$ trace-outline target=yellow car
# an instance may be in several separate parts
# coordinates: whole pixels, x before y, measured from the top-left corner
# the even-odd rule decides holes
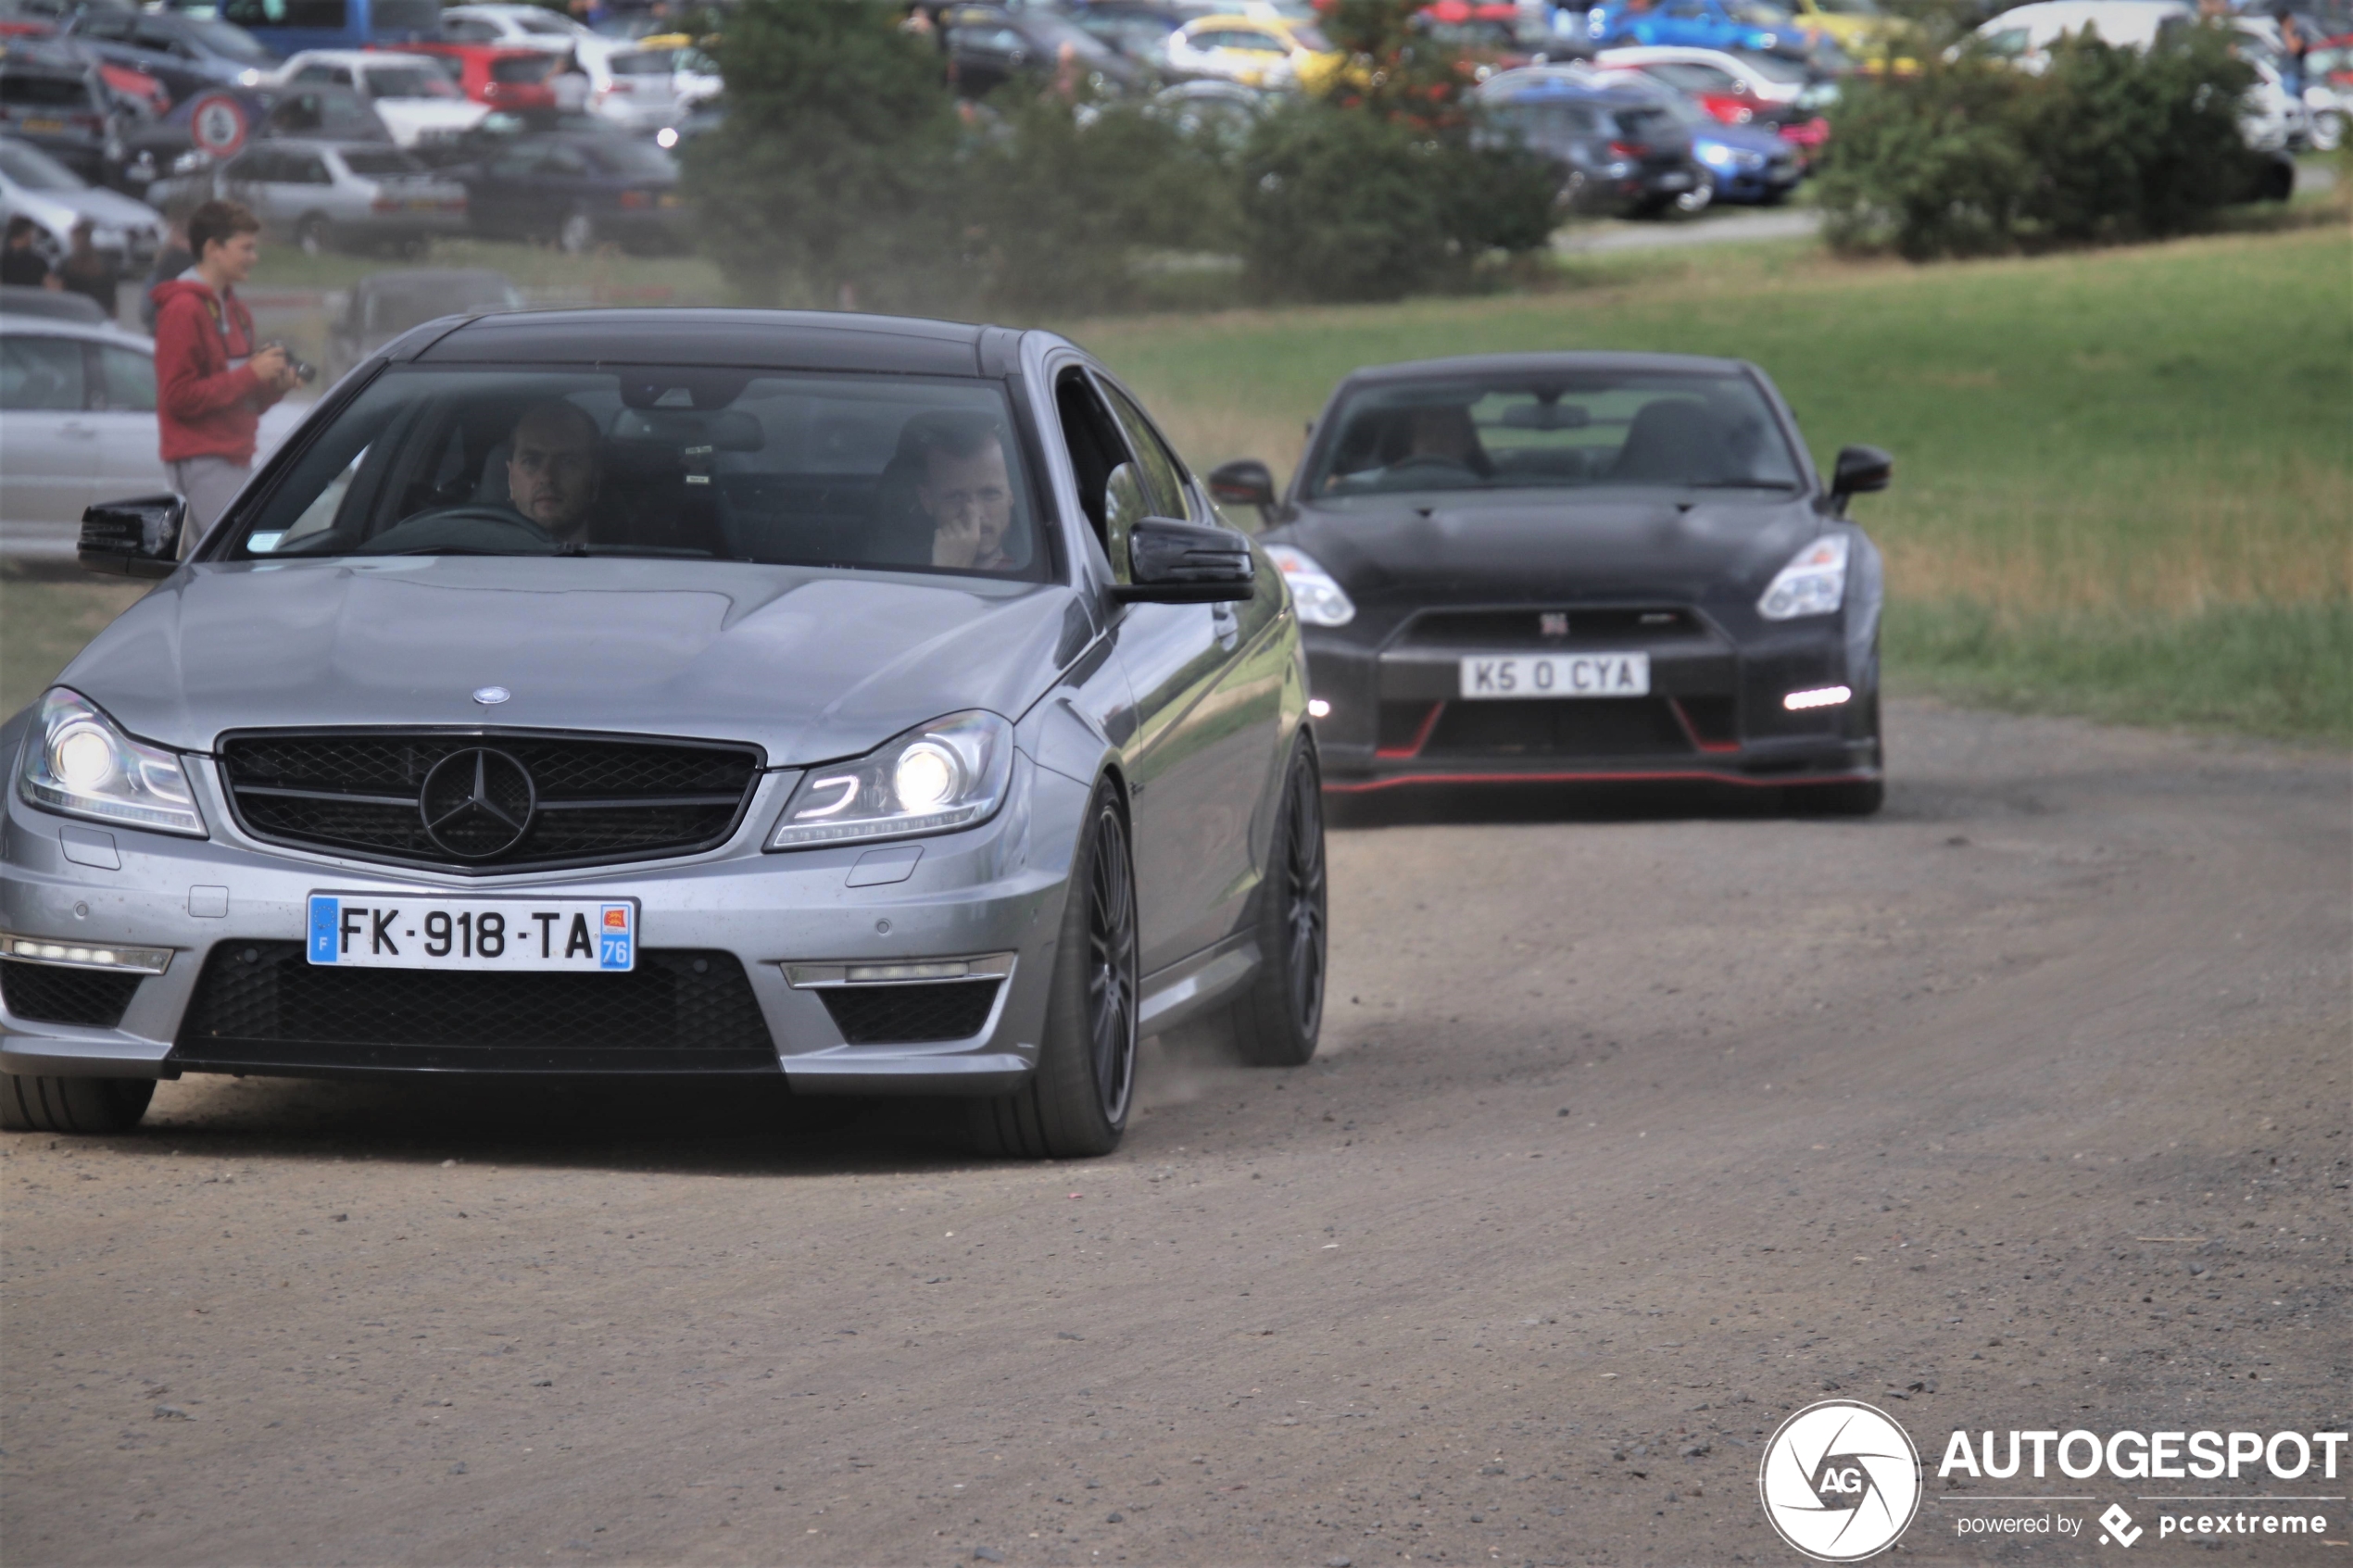
[[[1868,68],[1875,68],[1891,44],[1901,43],[1906,31],[1902,22],[1883,10],[1876,0],[1783,0],[1798,23],[1811,31],[1828,36],[1842,51]],[[1900,68],[1913,62],[1898,62]]]
[[[1202,17],[1186,24],[1170,37],[1164,50],[1169,68],[1177,74],[1215,77],[1265,89],[1296,85],[1313,94],[1326,91],[1346,63],[1346,56],[1332,47],[1312,22],[1227,15]]]

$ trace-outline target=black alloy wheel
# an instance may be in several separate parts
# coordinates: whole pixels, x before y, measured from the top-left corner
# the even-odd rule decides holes
[[[1237,1055],[1248,1065],[1294,1068],[1313,1059],[1319,1035],[1327,959],[1327,895],[1320,775],[1311,738],[1302,733],[1287,771],[1268,861],[1262,878],[1256,935],[1262,962],[1250,988],[1228,1009],[1227,1030]]]
[[[1100,781],[1088,807],[1071,867],[1038,1060],[1026,1084],[1008,1095],[970,1103],[968,1127],[973,1146],[980,1153],[1022,1158],[1085,1158],[1109,1154],[1119,1145],[1132,1106],[1139,1041],[1139,973],[1136,896],[1125,805],[1114,781]]]

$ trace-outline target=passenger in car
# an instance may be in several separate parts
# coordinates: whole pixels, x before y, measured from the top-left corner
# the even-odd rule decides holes
[[[508,479],[510,505],[562,544],[582,537],[601,483],[600,433],[594,418],[573,402],[559,398],[535,405],[519,420],[510,437]]]
[[[901,438],[901,448],[917,461],[916,501],[934,528],[930,559],[934,566],[987,571],[1007,571],[1017,568],[1004,547],[1012,516],[1013,490],[1001,439],[991,420],[973,416],[943,413],[920,416],[910,422]]]

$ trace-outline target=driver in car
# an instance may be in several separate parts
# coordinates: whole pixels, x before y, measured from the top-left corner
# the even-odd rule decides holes
[[[917,505],[933,524],[931,565],[991,572],[1013,571],[1016,565],[1004,548],[1012,514],[1013,494],[1005,455],[995,425],[984,419],[937,414],[913,422],[907,433],[921,466],[915,491]]]
[[[585,533],[589,512],[600,488],[599,432],[595,419],[577,405],[560,398],[535,405],[518,421],[510,436],[508,479],[510,505],[560,544],[577,543]]]

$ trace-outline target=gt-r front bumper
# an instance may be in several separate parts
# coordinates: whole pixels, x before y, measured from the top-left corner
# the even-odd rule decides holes
[[[1691,781],[1773,788],[1869,780],[1880,775],[1876,669],[1856,670],[1836,616],[1752,634],[1737,645],[1698,612],[1676,608],[1624,612],[1625,625],[1597,634],[1502,645],[1415,639],[1413,627],[1378,648],[1352,643],[1343,634],[1311,629],[1306,637],[1314,699],[1328,707],[1316,721],[1327,789],[1347,794],[1418,784]],[[1648,656],[1649,692],[1628,697],[1466,698],[1463,694],[1462,663],[1466,657],[1630,650]],[[1843,687],[1844,700],[1793,710],[1789,696]]]
[[[296,1075],[423,1072],[781,1073],[797,1092],[997,1095],[1017,1087],[1036,1063],[1071,855],[1088,788],[1017,753],[1006,807],[979,827],[897,844],[761,852],[791,776],[765,775],[732,839],[709,853],[668,861],[506,877],[454,877],[263,845],[241,834],[208,759],[188,758],[190,777],[212,836],[200,840],[79,821],[31,808],[8,789],[0,853],[0,933],[16,939],[0,957],[0,1072],[171,1078],[190,1070]],[[384,901],[521,897],[636,899],[638,970],[629,974],[451,974],[415,969],[320,973],[302,960],[308,896],[327,890],[380,896]],[[449,1000],[461,992],[480,1003],[477,1023]]]

